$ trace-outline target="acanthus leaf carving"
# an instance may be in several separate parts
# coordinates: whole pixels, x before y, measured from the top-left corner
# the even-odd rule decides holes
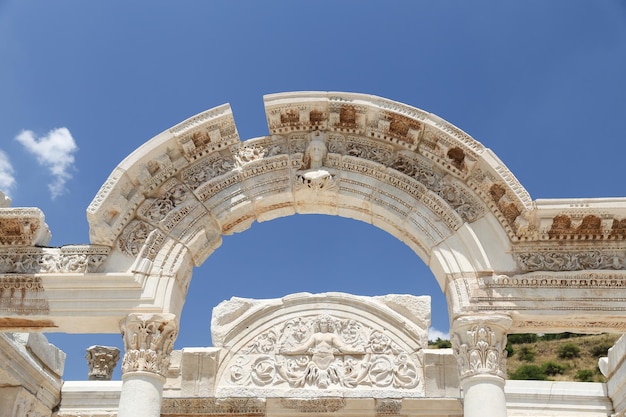
[[[511,326],[512,320],[508,317],[503,317],[498,318],[494,316],[494,320],[467,318],[455,320],[451,337],[452,348],[457,359],[460,379],[477,375],[486,374],[506,378],[506,331]]]
[[[122,373],[142,371],[151,372],[165,377],[169,366],[170,356],[177,335],[178,327],[174,314],[131,314],[121,322],[120,326],[125,348],[125,354],[123,358]]]

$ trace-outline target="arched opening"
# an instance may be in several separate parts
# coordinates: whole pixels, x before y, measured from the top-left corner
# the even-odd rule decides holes
[[[449,325],[446,300],[431,271],[410,248],[387,233],[368,224],[335,216],[313,215],[296,215],[256,224],[242,233],[224,237],[223,244],[198,268],[194,269],[193,276],[182,312],[179,335],[176,344],[177,348],[185,346],[207,346],[210,340],[210,310],[220,302],[233,296],[251,298],[278,298],[295,292],[342,292],[371,296],[393,293],[431,296],[432,312],[432,326],[438,331],[447,333]]]

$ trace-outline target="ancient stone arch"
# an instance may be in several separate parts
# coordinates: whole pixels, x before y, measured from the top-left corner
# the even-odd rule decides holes
[[[149,140],[117,166],[87,209],[91,245],[43,248],[49,236],[39,209],[4,209],[0,241],[5,259],[0,267],[4,292],[0,295],[0,325],[4,329],[49,330],[72,332],[118,332],[121,319],[123,332],[157,333],[157,351],[164,350],[159,366],[166,366],[167,347],[176,336],[175,319],[180,314],[192,273],[221,243],[221,236],[246,230],[251,224],[297,213],[319,213],[361,220],[385,230],[412,248],[433,272],[448,301],[454,342],[463,377],[487,376],[502,380],[501,368],[472,363],[470,354],[479,340],[500,351],[507,332],[623,332],[626,327],[625,311],[626,225],[626,199],[534,200],[493,152],[456,127],[430,113],[379,97],[352,93],[303,92],[268,95],[264,99],[270,135],[241,141],[229,106],[225,104],[192,117]],[[141,345],[126,348],[141,351]]]

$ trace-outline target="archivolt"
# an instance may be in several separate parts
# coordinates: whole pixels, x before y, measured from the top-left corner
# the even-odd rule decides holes
[[[114,247],[115,255],[110,258],[145,270],[170,276],[190,275],[191,264],[200,265],[221,243],[221,235],[244,231],[255,221],[264,221],[297,213],[321,213],[358,219],[384,229],[408,245],[430,266],[443,288],[448,277],[455,274],[482,274],[495,268],[515,268],[508,248],[523,232],[532,203],[528,194],[494,154],[462,131],[432,114],[382,98],[360,94],[307,92],[270,95],[265,100],[270,135],[241,142],[229,106],[223,105],[199,114],[160,134],[139,148],[116,168],[87,209],[92,243]],[[322,145],[321,160],[313,167],[306,151],[313,140]],[[184,294],[187,284],[185,277],[179,283]]]

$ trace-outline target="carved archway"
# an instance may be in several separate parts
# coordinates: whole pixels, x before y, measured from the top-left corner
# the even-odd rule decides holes
[[[156,303],[165,311],[180,312],[193,267],[201,264],[221,243],[221,235],[244,231],[253,223],[298,213],[316,213],[342,216],[370,223],[403,241],[430,267],[446,295],[452,316],[483,311],[506,312],[514,317],[513,331],[555,329],[614,331],[626,328],[619,297],[606,297],[606,291],[623,289],[624,246],[626,206],[621,199],[594,201],[534,201],[493,152],[439,117],[399,103],[366,94],[307,92],[269,95],[264,98],[270,135],[241,142],[228,104],[199,114],[158,135],[138,149],[116,168],[88,209],[92,244],[113,247],[109,259],[147,277],[158,277]],[[321,144],[321,160],[312,168],[306,148],[313,142]],[[597,300],[603,302],[598,313]]]
[[[527,221],[520,215],[531,210],[532,202],[524,189],[490,151],[463,132],[435,116],[411,107],[376,97],[341,93],[292,93],[267,96],[265,100],[270,136],[240,142],[229,106],[224,105],[195,116],[152,139],[125,160],[113,173],[88,209],[92,243],[113,247],[113,257],[135,262],[135,268],[151,275],[176,276],[178,298],[185,296],[192,264],[198,266],[220,245],[222,235],[246,230],[254,221],[264,221],[297,213],[315,213],[337,215],[367,222],[387,231],[408,245],[431,267],[444,291],[451,277],[475,277],[489,275],[494,269],[512,271],[515,267],[508,242],[516,240]],[[313,179],[305,178],[308,167],[306,149],[313,140],[319,140],[324,148],[323,171],[329,175]],[[461,307],[463,294],[451,294],[449,301]],[[495,238],[499,244],[486,248],[484,243]]]
[[[315,213],[342,216],[370,223],[406,243],[431,269],[446,296],[451,318],[482,313],[506,314],[512,318],[511,332],[537,331],[625,332],[626,199],[533,200],[495,154],[465,133],[435,115],[379,97],[347,93],[304,92],[269,95],[264,98],[270,135],[241,142],[228,104],[201,113],[160,134],[141,146],[115,169],[87,210],[92,245],[44,248],[43,217],[37,209],[4,212],[9,225],[14,215],[30,225],[17,235],[1,236],[7,261],[0,267],[10,291],[19,291],[39,301],[38,308],[15,306],[3,311],[3,329],[51,329],[70,332],[118,332],[118,322],[129,313],[180,313],[194,266],[202,264],[221,243],[221,236],[246,230],[252,224],[298,213]],[[313,142],[319,153],[312,164],[308,148]]]

